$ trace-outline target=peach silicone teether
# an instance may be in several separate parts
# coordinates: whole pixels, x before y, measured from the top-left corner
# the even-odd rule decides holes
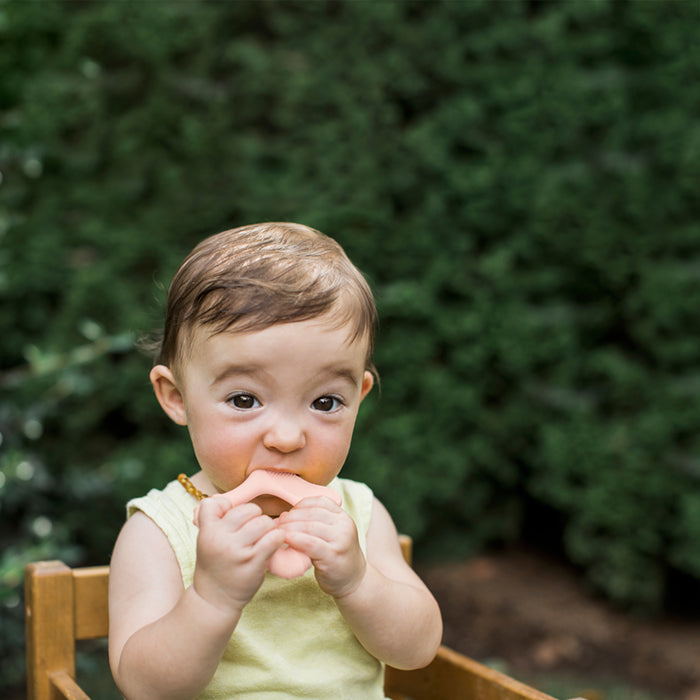
[[[330,498],[339,506],[343,503],[340,495],[332,489],[308,482],[295,474],[280,471],[259,469],[252,472],[243,483],[234,489],[223,494],[234,506],[250,502],[258,496],[269,495],[277,497],[293,506],[306,497],[323,496]],[[311,561],[308,556],[290,547],[283,547],[276,551],[270,559],[268,566],[271,573],[286,579],[295,578],[304,574],[311,566]],[[198,506],[194,514],[194,523],[198,526]]]

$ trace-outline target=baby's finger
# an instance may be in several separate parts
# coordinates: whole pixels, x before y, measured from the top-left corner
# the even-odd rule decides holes
[[[308,497],[303,499],[299,502],[289,511],[290,513],[297,509],[317,508],[321,508],[328,511],[337,513],[344,512],[341,507],[336,504],[333,500],[325,496],[317,496],[313,497]]]
[[[193,520],[196,527],[201,527],[203,523],[212,523],[223,518],[226,513],[230,510],[232,506],[228,500],[217,496],[213,496],[205,499],[195,508]]]
[[[284,533],[276,527],[273,528],[261,536],[257,541],[255,547],[256,553],[262,560],[266,561],[279,549],[284,545],[285,539]]]
[[[328,548],[329,544],[327,540],[321,539],[307,532],[296,530],[280,529],[283,533],[284,539],[284,543],[290,547],[304,553],[312,560],[321,558],[325,555],[329,555]]]
[[[319,518],[295,519],[290,518],[280,519],[279,528],[285,533],[285,537],[289,533],[304,534],[321,540],[330,541],[336,538],[338,531],[332,522],[324,522],[322,514]],[[287,540],[288,544],[292,543]]]
[[[238,527],[231,531],[236,533],[235,541],[240,546],[257,545],[258,542],[269,533],[279,531],[276,521],[269,517],[263,514],[259,514],[244,521],[240,521]],[[230,519],[234,520],[233,514]],[[240,514],[235,513],[236,517]]]
[[[216,524],[225,523],[228,528],[233,530],[239,527],[247,521],[258,516],[262,513],[261,509],[255,504],[246,504],[236,507],[232,506],[229,500],[219,496],[213,496],[202,501],[199,510],[199,516],[195,518],[195,525],[201,528],[210,526]]]
[[[282,513],[279,517],[279,522],[281,526],[297,522],[321,522],[331,525],[335,524],[349,517],[343,510],[327,499],[308,499],[286,512]],[[325,503],[316,501],[325,500]]]

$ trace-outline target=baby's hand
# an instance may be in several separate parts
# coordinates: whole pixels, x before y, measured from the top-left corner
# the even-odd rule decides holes
[[[279,529],[284,532],[286,544],[306,554],[314,564],[316,578],[322,590],[333,597],[340,598],[353,592],[363,580],[367,566],[365,557],[360,547],[356,526],[348,514],[328,498],[320,497],[303,499],[298,505],[279,517]]]
[[[277,528],[274,519],[262,514],[262,510],[254,503],[233,507],[227,499],[215,496],[204,500],[201,505],[198,518],[199,530],[197,541],[197,560],[194,575],[193,586],[198,595],[213,605],[227,612],[234,610],[240,613],[262,584],[269,559],[284,543],[284,533]]]

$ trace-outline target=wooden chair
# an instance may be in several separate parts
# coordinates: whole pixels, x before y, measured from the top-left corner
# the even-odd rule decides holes
[[[104,637],[108,634],[108,586],[109,566],[72,569],[59,561],[45,561],[28,564],[25,571],[27,674],[28,700],[91,700],[78,684],[76,677],[76,641]],[[395,700],[555,700],[549,696],[443,646],[434,661],[424,669],[404,671],[388,667],[386,671],[386,693]],[[410,564],[412,543],[409,537],[401,536],[401,545],[406,559]]]

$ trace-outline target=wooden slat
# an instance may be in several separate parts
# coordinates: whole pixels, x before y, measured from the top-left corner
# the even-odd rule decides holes
[[[412,546],[413,542],[411,537],[407,535],[399,534],[399,542],[405,561],[410,565],[412,565]]]
[[[483,700],[555,700],[549,696],[451,650],[443,645],[434,661],[424,669],[404,671],[386,667],[386,686],[391,696],[400,697],[404,694],[414,700],[452,700],[464,698]]]
[[[25,570],[25,608],[26,622],[27,684],[29,700],[49,700],[53,697],[49,679],[51,673],[64,671],[70,675],[75,675],[75,649],[73,639],[74,622],[73,617],[73,577],[71,569],[60,561],[30,563]]]
[[[87,567],[74,570],[75,629],[75,639],[90,639],[108,636],[109,627],[108,610],[108,589],[109,567],[104,565],[99,567]]]
[[[50,680],[51,684],[60,698],[67,700],[90,700],[89,696],[80,688],[74,679],[65,670],[51,675]]]

